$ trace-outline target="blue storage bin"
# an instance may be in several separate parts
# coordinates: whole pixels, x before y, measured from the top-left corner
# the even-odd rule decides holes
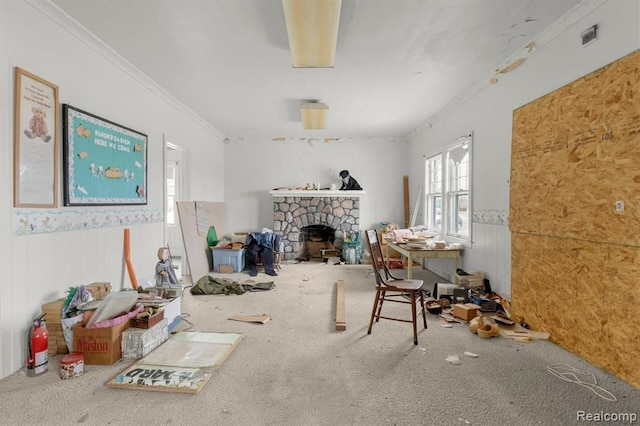
[[[240,272],[244,269],[245,261],[244,249],[236,249],[212,248],[213,268],[214,272],[219,272],[219,265],[232,265],[235,272]]]

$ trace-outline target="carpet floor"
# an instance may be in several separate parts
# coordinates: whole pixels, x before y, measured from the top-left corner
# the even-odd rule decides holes
[[[414,345],[410,324],[381,320],[368,336],[367,330],[374,294],[374,278],[368,265],[331,265],[309,262],[297,264],[284,263],[276,278],[261,273],[253,279],[259,282],[276,281],[272,290],[233,295],[192,296],[186,288],[181,302],[184,319],[173,331],[236,332],[246,336],[200,392],[195,395],[108,388],[105,383],[136,361],[125,359],[108,366],[86,365],[84,374],[71,380],[60,380],[57,372],[60,355],[50,358],[48,373],[28,378],[22,370],[0,381],[0,424],[41,425],[85,424],[90,425],[166,424],[191,425],[565,425],[585,423],[630,424],[640,416],[640,390],[548,341],[540,340],[521,344],[502,337],[483,339],[471,333],[466,325],[455,324],[449,329],[439,317],[428,314],[428,329],[419,331],[419,345]],[[336,281],[345,281],[346,331],[335,330]],[[272,319],[263,325],[228,320],[230,316],[268,314]],[[430,289],[437,278],[417,267],[414,274]],[[409,314],[409,305],[385,305],[388,313]],[[217,275],[243,282],[250,278],[246,273]],[[459,365],[446,361],[451,355],[458,355]],[[471,352],[479,356],[470,357],[463,353]]]

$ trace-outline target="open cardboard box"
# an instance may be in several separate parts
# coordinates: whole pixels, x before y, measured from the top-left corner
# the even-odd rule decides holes
[[[151,317],[139,318],[132,318],[130,321],[130,327],[134,328],[138,328],[147,329],[151,328],[158,323],[164,318],[164,310],[161,309],[156,312]]]
[[[85,364],[92,365],[110,365],[119,360],[122,356],[122,350],[121,346],[122,332],[130,327],[130,321],[125,321],[111,327],[97,328],[86,328],[79,324],[73,328],[73,351],[83,353],[85,358]]]

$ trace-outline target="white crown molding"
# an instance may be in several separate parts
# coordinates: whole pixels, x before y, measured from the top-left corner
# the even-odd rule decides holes
[[[49,0],[24,0],[30,5],[42,13],[65,30],[126,73],[166,102],[223,140],[225,135],[212,124],[181,102],[167,91],[128,61],[86,28]]]

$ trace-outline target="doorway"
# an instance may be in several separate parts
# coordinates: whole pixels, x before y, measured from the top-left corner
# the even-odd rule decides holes
[[[186,151],[173,143],[166,141],[166,148],[165,192],[166,195],[165,206],[165,244],[169,249],[178,278],[179,278],[189,273],[185,270],[187,263],[183,260],[184,252],[182,235],[178,213],[176,206],[176,202],[185,200],[188,196],[188,180],[185,175],[186,166]]]

